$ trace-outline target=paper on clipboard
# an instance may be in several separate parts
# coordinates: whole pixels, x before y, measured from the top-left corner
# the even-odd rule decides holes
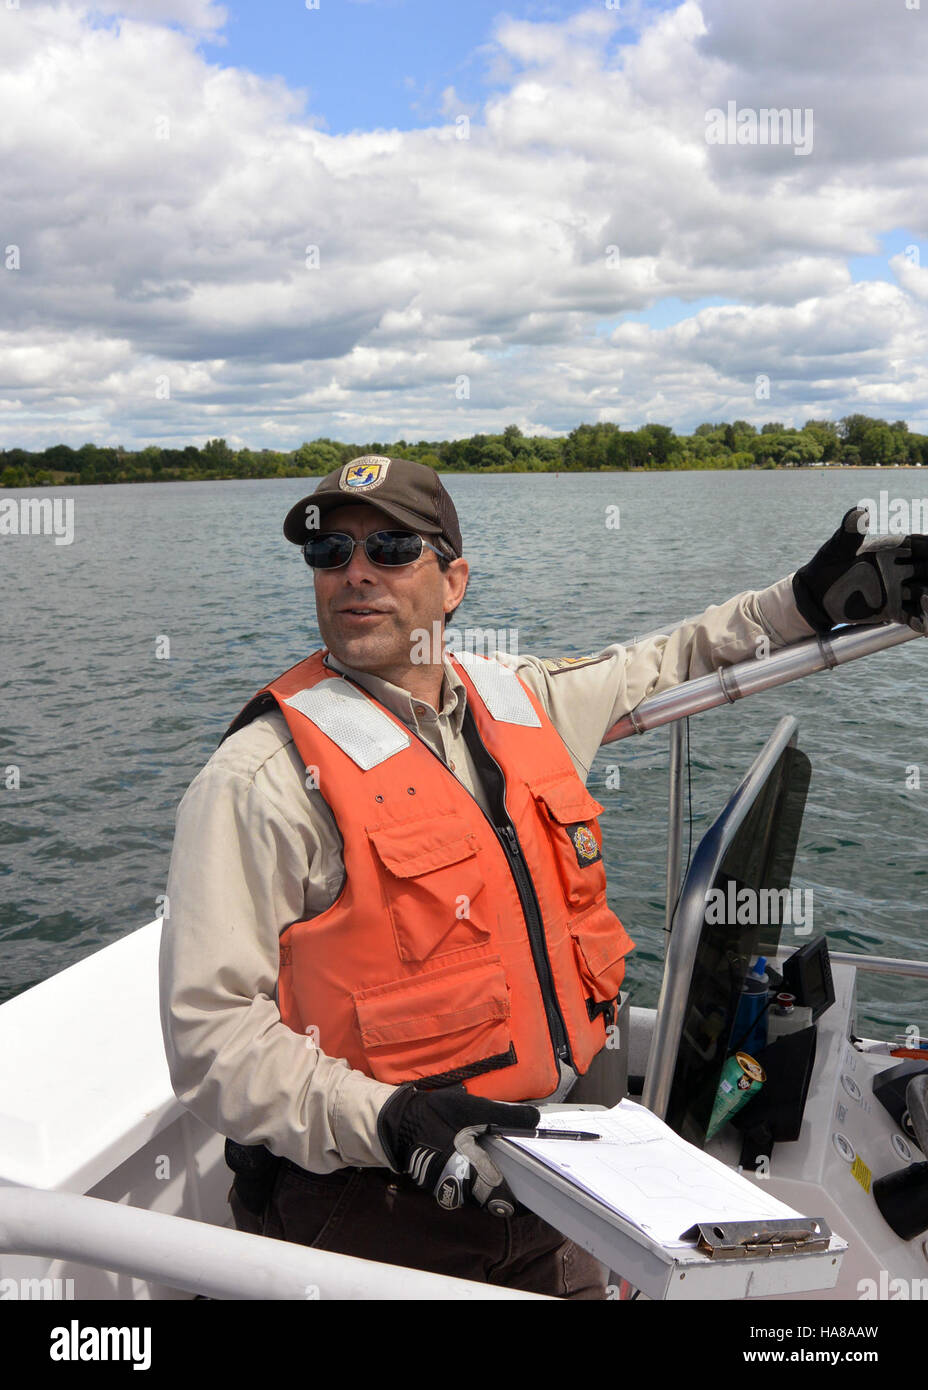
[[[665,1246],[692,1244],[681,1239],[682,1234],[699,1222],[749,1221],[801,1217],[800,1213],[765,1193],[761,1188],[687,1142],[643,1106],[626,1099],[610,1110],[542,1110],[543,1128],[597,1132],[603,1136],[600,1140],[569,1143],[559,1140],[508,1138],[504,1140],[527,1152],[630,1221]]]

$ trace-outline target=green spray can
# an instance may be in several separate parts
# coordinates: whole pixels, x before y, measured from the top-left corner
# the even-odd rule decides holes
[[[766,1079],[765,1071],[754,1058],[743,1052],[737,1052],[725,1061],[707,1132],[707,1140],[711,1139],[726,1122],[747,1103],[751,1096],[760,1090]]]

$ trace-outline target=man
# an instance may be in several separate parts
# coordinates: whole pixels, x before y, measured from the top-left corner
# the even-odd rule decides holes
[[[540,1100],[563,1100],[603,1048],[632,943],[606,902],[597,804],[583,785],[605,730],[647,695],[757,653],[762,637],[777,647],[846,621],[903,620],[920,627],[928,610],[928,553],[922,536],[861,550],[861,513],[854,510],[808,566],[767,589],[742,594],[663,635],[575,660],[453,658],[426,640],[463,599],[469,574],[454,506],[434,470],[405,460],[375,456],[355,460],[330,475],[287,515],[284,530],[312,567],[323,651],[298,663],[248,705],[185,795],[178,812],[161,954],[162,1026],[175,1093],[207,1124],[229,1137],[227,1157],[236,1175],[229,1199],[238,1228],[350,1254],[574,1298],[603,1297],[604,1268],[530,1212],[515,1207],[471,1135],[490,1123],[535,1126]]]

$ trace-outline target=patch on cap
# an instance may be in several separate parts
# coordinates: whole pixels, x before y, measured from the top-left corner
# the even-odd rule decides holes
[[[367,491],[375,489],[385,481],[391,460],[383,456],[362,456],[350,462],[343,467],[339,480],[339,488],[345,492]]]

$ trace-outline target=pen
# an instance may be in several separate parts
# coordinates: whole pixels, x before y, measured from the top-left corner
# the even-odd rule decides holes
[[[522,1128],[513,1128],[492,1124],[487,1126],[486,1134],[499,1137],[589,1141],[598,1140],[603,1136],[597,1133],[578,1131]]]

